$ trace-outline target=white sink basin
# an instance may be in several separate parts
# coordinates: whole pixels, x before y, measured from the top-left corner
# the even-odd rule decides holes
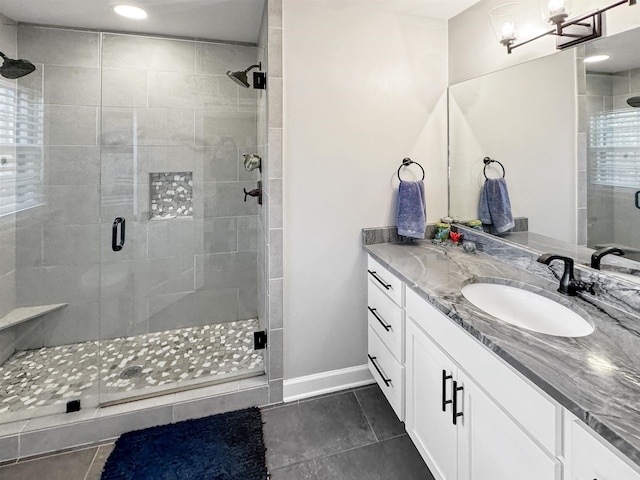
[[[561,304],[542,296],[523,289],[506,285],[489,283],[472,283],[463,287],[461,291],[464,297],[481,310],[505,322],[533,331],[550,335],[566,337],[579,337],[591,334],[594,330],[593,325],[575,312]]]

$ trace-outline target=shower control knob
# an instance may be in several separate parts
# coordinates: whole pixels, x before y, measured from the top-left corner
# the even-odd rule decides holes
[[[258,199],[258,204],[262,206],[262,195],[261,182],[258,182],[258,188],[253,189],[249,191],[248,191],[244,188],[243,187],[244,197],[244,202],[248,201],[247,200],[247,196],[257,197]]]

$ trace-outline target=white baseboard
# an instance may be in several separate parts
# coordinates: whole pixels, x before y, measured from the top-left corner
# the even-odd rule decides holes
[[[365,365],[330,371],[312,375],[290,379],[283,382],[283,394],[285,403],[320,395],[375,383],[375,381],[369,370],[368,365]]]

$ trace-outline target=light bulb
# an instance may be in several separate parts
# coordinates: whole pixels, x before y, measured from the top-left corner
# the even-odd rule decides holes
[[[558,24],[563,22],[567,18],[569,14],[566,7],[564,0],[550,0],[548,3],[548,19],[550,23]]]
[[[551,12],[563,9],[565,9],[565,5],[564,0],[550,0],[548,4],[549,11]]]
[[[502,26],[501,33],[501,40],[505,41],[506,40],[515,40],[516,37],[515,32],[515,26],[514,22],[504,22]]]

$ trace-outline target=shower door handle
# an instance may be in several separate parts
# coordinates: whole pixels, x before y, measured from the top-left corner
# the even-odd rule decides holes
[[[635,193],[635,204],[636,208],[640,209],[640,190]]]
[[[119,251],[123,248],[125,241],[125,225],[126,223],[124,217],[116,217],[112,225],[112,251]],[[120,224],[120,228],[119,243],[118,240],[118,227]]]

